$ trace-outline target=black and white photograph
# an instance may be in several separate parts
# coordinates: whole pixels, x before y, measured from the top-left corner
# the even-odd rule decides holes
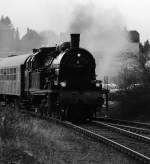
[[[0,0],[0,164],[144,164],[150,164],[150,0]]]

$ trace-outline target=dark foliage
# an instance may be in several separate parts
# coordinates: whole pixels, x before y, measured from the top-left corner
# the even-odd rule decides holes
[[[146,86],[141,86],[135,87],[131,89],[125,90],[120,91],[114,94],[112,94],[112,100],[117,101],[119,102],[118,111],[117,115],[122,118],[126,119],[135,118],[143,114],[145,114],[150,113],[150,86],[148,86],[144,85]]]

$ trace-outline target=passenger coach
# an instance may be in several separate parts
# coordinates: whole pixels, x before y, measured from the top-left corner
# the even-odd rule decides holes
[[[15,100],[13,99],[18,99],[24,92],[24,86],[25,88],[24,79],[25,81],[24,76],[25,62],[30,55],[31,54],[28,54],[24,55],[12,56],[5,58],[3,58],[0,62],[0,94],[1,100],[7,100],[7,102],[11,102]]]

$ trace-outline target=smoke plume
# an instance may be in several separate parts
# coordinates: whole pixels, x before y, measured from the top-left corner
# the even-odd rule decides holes
[[[96,63],[97,65],[96,72],[101,79],[104,76],[108,76],[116,74],[118,70],[117,71],[119,63],[116,62],[117,58],[117,57],[123,50],[128,42],[127,34],[126,30],[124,30],[125,25],[124,20],[119,11],[115,8],[109,9],[105,9],[101,7],[94,6],[92,3],[85,5],[77,5],[74,10],[72,14],[72,18],[69,25],[68,32],[75,33],[80,33],[81,35],[81,39],[80,46],[85,48],[92,52],[93,53],[95,58],[96,58]]]

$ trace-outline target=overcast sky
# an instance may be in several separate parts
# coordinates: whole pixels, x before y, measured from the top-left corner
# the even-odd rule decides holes
[[[96,7],[101,9],[102,8],[111,8],[115,11],[115,10],[119,11],[122,17],[127,28],[127,29],[132,30],[137,30],[140,32],[142,41],[148,39],[150,39],[150,0],[0,0],[0,15],[9,16],[11,19],[15,27],[18,27],[21,34],[25,33],[27,27],[34,29],[38,31],[45,30],[54,30],[57,32],[65,31],[71,18],[71,14],[74,8],[78,3],[82,4],[91,3],[96,4]]]

